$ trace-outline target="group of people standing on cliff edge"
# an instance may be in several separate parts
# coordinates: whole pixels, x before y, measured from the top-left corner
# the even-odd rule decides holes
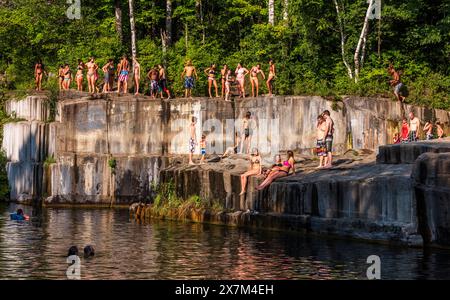
[[[135,95],[139,95],[141,76],[141,64],[133,57],[131,64],[125,54],[121,59],[119,63],[115,65],[114,60],[110,58],[104,66],[100,68],[92,56],[86,63],[79,59],[75,72],[70,68],[69,64],[60,65],[58,72],[59,87],[60,91],[70,89],[72,82],[76,82],[76,87],[78,91],[83,91],[83,84],[85,77],[87,80],[89,93],[99,93],[100,89],[97,83],[100,77],[99,70],[103,71],[103,78],[101,92],[108,93],[113,91],[114,84],[117,80],[117,93],[128,93],[128,77],[132,74],[134,85],[134,91]],[[252,97],[259,97],[260,77],[264,80],[267,86],[269,96],[273,96],[273,84],[276,77],[276,69],[274,61],[270,58],[267,78],[259,63],[255,65],[248,70],[239,62],[234,72],[225,63],[220,71],[217,70],[216,64],[212,64],[207,68],[203,69],[208,81],[208,93],[210,98],[213,98],[212,91],[213,86],[215,90],[215,96],[219,99],[218,86],[219,81],[221,84],[221,97],[227,101],[231,101],[231,90],[232,86],[236,86],[240,98],[246,98],[246,76],[250,74],[251,92]],[[149,82],[149,93],[151,97],[155,99],[159,97],[164,98],[162,93],[166,93],[167,99],[171,99],[171,94],[168,88],[168,84],[166,70],[162,64],[158,64],[150,69],[147,73],[146,78]],[[198,78],[197,70],[190,59],[185,64],[181,77],[185,91],[185,97],[188,98],[192,97],[192,91]],[[43,75],[47,73],[41,59],[35,65],[34,73],[35,79],[36,91],[41,91]]]

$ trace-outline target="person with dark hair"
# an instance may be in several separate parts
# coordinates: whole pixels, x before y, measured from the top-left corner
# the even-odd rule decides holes
[[[123,55],[122,59],[120,62],[118,70],[119,74],[118,83],[118,93],[120,94],[122,89],[124,94],[128,93],[128,86],[129,66],[129,62],[126,55]]]
[[[326,162],[324,168],[331,168],[332,166],[332,148],[334,132],[334,122],[330,116],[330,112],[329,110],[325,110],[322,114],[325,120],[327,127],[326,126],[325,137],[325,142],[327,154]]]
[[[190,165],[194,165],[195,164],[192,159],[197,143],[196,132],[196,128],[197,118],[193,116],[191,120],[191,124],[189,126],[189,132],[190,136],[189,143],[189,163]]]
[[[444,135],[444,131],[441,125],[441,123],[437,122],[436,121],[436,124],[437,136],[440,141]]]
[[[80,59],[79,59],[76,73],[75,78],[77,85],[77,89],[78,91],[82,91],[83,89],[83,71],[85,67],[85,66],[82,60]]]
[[[388,72],[393,78],[394,79],[390,80],[390,85],[395,88],[394,89],[394,94],[396,97],[398,101],[403,102],[406,98],[403,94],[402,96],[402,91],[405,87],[403,83],[401,81],[401,76],[399,71],[395,70],[392,64],[390,64],[388,68]]]
[[[404,118],[402,119],[401,134],[401,142],[404,143],[408,142],[409,138],[409,126],[406,118]]]
[[[89,61],[86,65],[88,69],[87,73],[88,85],[88,92],[91,93],[95,93],[96,91],[96,83],[98,75],[97,72],[98,66],[95,62],[95,61],[94,57],[91,57]]]
[[[75,246],[71,246],[68,251],[68,255],[66,256],[70,256],[74,255],[78,256],[78,254],[79,252],[77,247]]]
[[[193,61],[189,60],[186,62],[186,66],[185,66],[181,75],[182,79],[184,78],[185,96],[185,98],[192,98],[192,90],[195,86],[194,75],[196,80],[198,80],[198,77],[195,66],[193,66],[192,62]]]
[[[433,131],[434,125],[432,121],[428,121],[424,126],[423,131],[425,132],[426,136],[426,140],[430,140],[434,138]]]
[[[147,77],[150,81],[150,94],[153,99],[156,99],[156,97],[160,91],[159,82],[159,71],[158,71],[156,66],[155,66],[148,72]]]
[[[65,64],[64,73],[63,86],[64,90],[68,90],[70,89],[70,85],[72,80],[72,72],[68,63]]]
[[[164,91],[167,95],[168,96],[167,99],[168,101],[171,97],[171,95],[169,90],[167,86],[166,70],[162,64],[160,64],[158,65],[159,73],[159,84],[161,91],[161,98],[163,98],[163,93]]]
[[[110,77],[111,75],[110,68],[113,63],[112,59],[109,59],[107,64],[105,64],[102,68],[102,70],[104,74],[104,80],[103,91],[101,92],[105,93],[109,92],[111,90],[110,83]]]
[[[231,73],[231,70],[229,69],[227,64],[224,64],[223,67],[220,72],[221,76],[221,97],[223,98],[225,94],[226,90],[226,84],[227,82],[226,77],[228,73]]]
[[[45,72],[44,67],[40,58],[37,63],[35,65],[34,75],[35,77],[36,91],[42,91],[42,80],[44,72]]]
[[[262,78],[265,79],[265,75],[261,68],[260,64],[256,64],[258,65],[252,67],[250,71],[250,79],[252,87],[252,97],[258,97],[259,95],[259,85],[258,74],[261,74]],[[255,92],[256,90],[256,94]]]
[[[64,65],[60,65],[58,72],[59,89],[59,91],[62,91],[64,88],[63,84],[64,82]]]
[[[248,142],[247,143],[247,145],[245,153],[249,155],[250,150],[252,133],[251,128],[251,123],[250,125],[251,119],[251,112],[247,111],[242,121],[242,125],[241,136],[242,134],[241,142],[241,146],[240,153],[244,153],[244,143]]]
[[[288,152],[287,150],[287,158],[286,160],[282,162],[282,166],[270,172],[265,180],[257,187],[256,186],[256,190],[262,190],[266,187],[270,185],[272,182],[278,178],[284,177],[289,175],[292,170],[292,174],[295,174],[295,161],[293,152],[289,150]]]
[[[232,146],[228,147],[224,153],[221,157],[222,158],[224,158],[233,154],[237,154],[238,152],[238,148],[240,144],[240,140],[238,132],[235,132],[235,142],[234,146]]]
[[[319,158],[319,162],[318,169],[323,168],[326,164],[327,150],[325,138],[326,138],[327,126],[326,121],[322,114],[317,117],[317,134],[316,149],[316,153]]]
[[[266,82],[268,90],[269,96],[272,96],[273,94],[273,80],[275,79],[276,75],[276,69],[274,61],[271,58],[269,61],[269,74]]]
[[[247,182],[247,178],[251,176],[256,176],[261,174],[262,172],[262,159],[257,148],[253,148],[251,156],[250,154],[250,166],[248,171],[244,173],[240,176],[241,182],[241,191],[239,195],[243,195],[246,191]]]
[[[84,256],[87,258],[95,255],[95,250],[93,246],[89,245],[85,246],[83,250],[84,250]]]
[[[212,98],[213,98],[211,92],[212,85],[214,85],[216,96],[217,99],[219,97],[218,93],[218,89],[216,77],[216,73],[217,73],[215,64],[212,64],[210,67],[205,69],[204,71],[205,73],[208,77],[208,87],[209,97]]]

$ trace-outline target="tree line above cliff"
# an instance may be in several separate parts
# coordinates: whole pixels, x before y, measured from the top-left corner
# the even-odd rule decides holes
[[[25,89],[33,87],[33,66],[40,57],[49,71],[55,73],[59,65],[67,62],[75,68],[78,58],[85,60],[94,55],[101,66],[109,58],[117,59],[124,53],[132,54],[132,30],[135,34],[137,57],[146,72],[154,64],[166,63],[172,90],[179,93],[182,89],[180,75],[186,59],[191,59],[201,71],[213,63],[220,65],[226,63],[234,68],[239,61],[248,67],[260,62],[267,73],[267,59],[272,58],[277,63],[278,75],[275,84],[276,94],[317,94],[322,96],[345,94],[372,95],[392,95],[386,70],[390,62],[403,73],[403,78],[410,91],[408,102],[450,110],[450,2],[445,0],[438,1],[408,0],[403,1],[381,0],[381,19],[367,19],[367,29],[363,27],[368,7],[367,1],[328,0],[86,0],[81,1],[51,0],[0,0],[0,73],[9,89]],[[198,82],[194,93],[205,96],[207,82],[204,78]],[[69,17],[68,9],[80,2],[80,18]],[[134,31],[130,23],[130,5],[133,9]]]

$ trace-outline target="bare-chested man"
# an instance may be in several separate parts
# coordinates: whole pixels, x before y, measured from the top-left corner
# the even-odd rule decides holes
[[[88,92],[91,93],[95,93],[96,89],[96,78],[98,66],[95,62],[94,57],[91,57],[89,61],[86,65],[88,72],[87,70],[88,88]]]
[[[155,99],[160,90],[159,83],[159,71],[158,71],[156,66],[150,70],[147,75],[147,77],[150,81],[150,90],[151,96],[154,100]]]
[[[394,79],[390,80],[390,84],[393,88],[394,86],[394,94],[396,97],[398,101],[403,102],[405,98],[405,97],[401,95],[401,91],[403,87],[403,83],[401,81],[400,73],[396,70],[394,68],[392,64],[390,64],[388,70],[388,72],[393,78]]]
[[[413,112],[410,112],[409,115],[410,120],[410,124],[409,129],[410,127],[409,137],[409,141],[412,142],[417,141],[419,137],[420,125],[420,120],[419,118],[415,116]]]
[[[265,75],[261,68],[260,64],[256,64],[258,65],[252,67],[250,71],[250,79],[252,87],[252,97],[255,97],[255,89],[256,91],[256,97],[258,97],[259,93],[259,85],[258,74],[261,74],[262,77],[265,81]]]
[[[158,65],[159,73],[159,86],[161,90],[161,98],[163,98],[163,92],[164,92],[168,95],[167,99],[168,101],[171,97],[170,92],[167,86],[166,70],[162,64],[160,64]]]
[[[197,119],[196,117],[192,117],[192,120],[190,125],[189,126],[189,133],[190,137],[189,142],[189,163],[190,165],[194,165],[194,163],[192,159],[197,143],[196,132],[196,127]]]
[[[327,155],[325,164],[324,168],[328,168],[332,167],[332,148],[334,132],[334,122],[330,116],[330,112],[326,109],[322,114],[325,119],[326,124],[325,141]]]
[[[181,74],[182,80],[184,77],[185,97],[188,98],[192,96],[192,88],[193,90],[195,84],[194,77],[195,75],[195,80],[198,80],[198,76],[196,70],[196,69],[193,65],[191,60],[188,60],[186,65],[184,68],[182,75]]]
[[[122,59],[120,62],[120,66],[118,70],[119,74],[118,83],[118,93],[120,94],[122,89],[125,94],[128,92],[128,87],[127,85],[129,73],[129,62],[126,55],[123,55]]]

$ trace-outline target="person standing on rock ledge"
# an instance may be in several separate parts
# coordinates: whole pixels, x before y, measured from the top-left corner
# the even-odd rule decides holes
[[[332,148],[334,132],[334,122],[330,116],[330,112],[326,109],[322,114],[325,119],[325,121],[327,125],[325,135],[325,143],[326,147],[327,157],[325,161],[325,164],[324,168],[331,168],[332,166]]]
[[[192,159],[197,143],[196,132],[196,127],[197,119],[196,117],[192,117],[192,121],[190,125],[189,126],[189,132],[190,136],[189,143],[189,165],[195,165],[195,164]]]
[[[184,77],[185,97],[186,98],[192,98],[192,89],[193,89],[195,85],[194,77],[195,75],[195,80],[198,80],[198,77],[195,66],[193,66],[192,61],[188,59],[181,76],[183,80]]]
[[[409,129],[410,129],[409,134],[409,140],[410,142],[414,142],[418,140],[419,138],[420,125],[420,121],[418,117],[415,116],[413,112],[410,112],[409,115],[410,120],[410,124]]]

